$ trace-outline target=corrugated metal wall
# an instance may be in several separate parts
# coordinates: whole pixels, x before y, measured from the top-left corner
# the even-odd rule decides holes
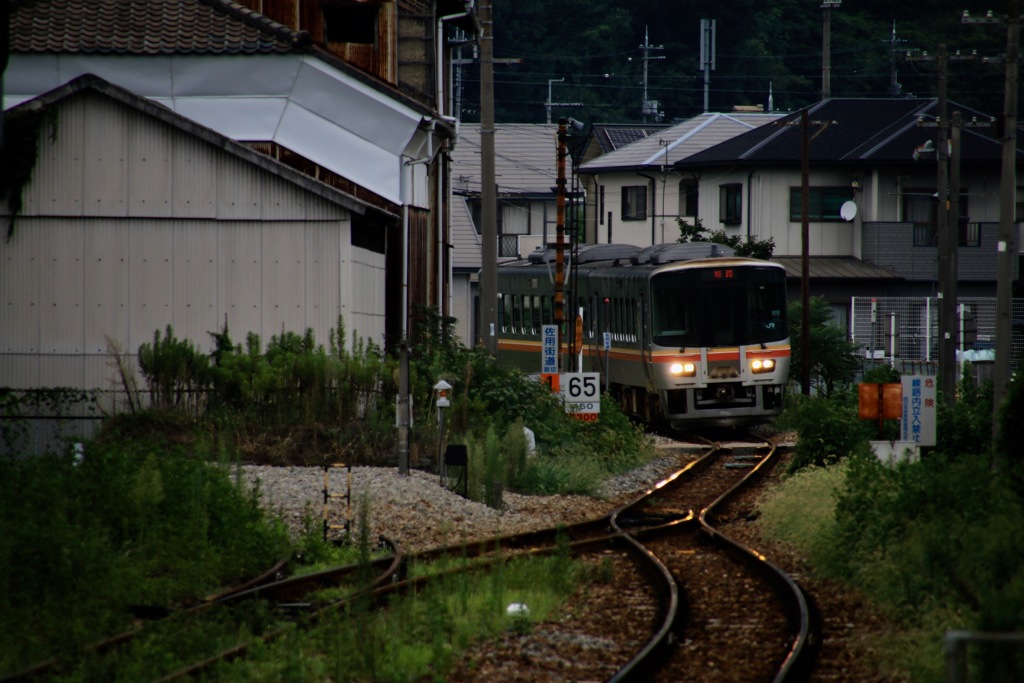
[[[0,386],[23,388],[62,386],[109,389],[116,378],[108,351],[108,337],[130,355],[170,323],[179,338],[189,338],[205,351],[213,348],[209,332],[219,330],[226,320],[236,343],[252,330],[266,339],[285,330],[301,333],[310,327],[324,344],[340,313],[350,333],[381,341],[384,333],[384,256],[350,245],[351,220],[345,209],[257,167],[126,106],[89,93],[62,105],[55,140],[45,133],[33,179],[25,192],[25,207],[12,238],[0,246]]]

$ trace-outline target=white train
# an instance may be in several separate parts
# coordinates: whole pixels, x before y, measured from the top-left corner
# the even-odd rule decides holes
[[[582,357],[581,372],[600,371],[602,382],[627,413],[647,423],[666,423],[676,428],[697,425],[733,426],[767,421],[780,412],[790,367],[785,270],[776,263],[735,256],[731,248],[713,243],[674,243],[645,248],[611,244],[581,246],[571,261],[567,256],[565,282],[566,332],[563,336],[564,371],[576,370],[576,359]],[[528,258],[501,264],[498,269],[499,308],[499,355],[529,373],[541,372],[541,325],[554,322],[554,250],[537,251]],[[582,335],[575,335],[577,314],[582,316]]]

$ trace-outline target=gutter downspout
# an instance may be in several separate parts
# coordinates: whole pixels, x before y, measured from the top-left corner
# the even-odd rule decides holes
[[[752,206],[753,202],[752,197],[752,178],[755,172],[752,168],[748,175],[747,182],[747,194],[748,198],[747,205],[747,221],[746,230],[748,243],[750,242],[752,234],[751,229],[752,231]]]
[[[402,249],[402,294],[401,298],[402,316],[402,340],[407,339],[408,335],[409,309],[409,238],[410,234],[409,217],[409,206],[413,198],[411,194],[414,188],[412,172],[412,166],[423,163],[429,164],[434,159],[433,140],[436,122],[432,117],[423,122],[428,124],[427,133],[427,155],[416,159],[408,158],[404,159],[400,179],[401,183],[403,244]]]

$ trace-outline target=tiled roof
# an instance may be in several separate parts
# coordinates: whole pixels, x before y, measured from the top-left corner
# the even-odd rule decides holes
[[[807,148],[810,162],[852,163],[906,163],[912,161],[915,148],[935,136],[936,99],[919,98],[839,98],[822,101],[807,109],[809,120],[814,123],[811,133],[815,136]],[[679,167],[745,163],[788,165],[800,163],[802,142],[800,120],[802,112],[796,112],[781,120],[738,136],[677,162]],[[961,162],[988,161],[1001,158],[1001,144],[991,128],[963,128]],[[966,120],[989,121],[985,115],[950,102],[948,113],[960,110]],[[919,121],[934,124],[931,128],[919,126]]]
[[[10,53],[79,53],[133,55],[162,54],[240,54],[281,53],[304,49],[313,43],[308,33],[295,31],[229,0],[33,0],[13,5],[10,20]]]
[[[780,118],[783,114],[735,112],[731,113],[705,113],[641,139],[583,164],[579,169],[584,172],[596,172],[617,169],[633,169],[644,166],[669,165],[728,139]]]
[[[557,124],[496,124],[495,129],[495,179],[499,193],[536,194],[552,194],[557,178]],[[452,154],[452,180],[455,191],[465,193],[479,193],[481,189],[481,166],[480,123],[464,123],[460,125],[458,142]]]

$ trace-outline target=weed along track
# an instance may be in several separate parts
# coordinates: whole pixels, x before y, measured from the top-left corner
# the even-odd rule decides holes
[[[281,678],[285,673],[311,680],[393,680],[417,671],[430,678],[468,682],[596,680],[785,681],[801,668],[810,651],[807,610],[798,587],[755,552],[732,541],[715,527],[718,519],[743,518],[730,504],[732,497],[757,485],[775,460],[775,451],[763,443],[705,441],[699,450],[672,443],[665,449],[685,464],[647,491],[609,514],[585,521],[411,552],[391,543],[372,558],[367,547],[357,548],[360,561],[282,579],[288,569],[274,568],[276,576],[220,594],[193,610],[183,610],[95,648],[78,671],[91,678],[224,681]],[[49,670],[36,677],[60,679],[60,670]]]
[[[760,442],[708,442],[703,454],[641,496],[606,516],[585,522],[395,556],[375,563],[372,584],[320,606],[302,596],[307,587],[322,587],[322,579],[287,580],[232,597],[229,602],[242,606],[246,597],[258,595],[301,615],[300,621],[263,633],[259,641],[282,640],[277,657],[286,656],[289,639],[316,640],[312,626],[360,630],[360,648],[383,647],[396,633],[375,630],[386,613],[400,623],[411,623],[404,610],[426,611],[425,628],[399,627],[402,632],[428,649],[454,647],[463,651],[443,674],[446,680],[499,682],[515,680],[694,681],[789,681],[806,672],[810,655],[810,618],[802,593],[788,577],[753,550],[731,540],[714,526],[719,515],[728,516],[731,497],[756,485],[775,460],[775,448]],[[483,639],[458,635],[459,607],[483,602],[483,611],[503,614],[503,621]],[[162,681],[191,677],[250,655],[252,643],[227,647],[217,655],[179,670]],[[539,586],[566,591],[564,600],[546,611],[531,589]],[[487,587],[481,596],[467,594],[470,585]],[[526,578],[509,578],[525,570]]]
[[[775,447],[761,442],[709,443],[704,455],[606,518],[586,524],[502,539],[498,545],[510,551],[541,552],[550,547],[543,544],[559,534],[586,564],[609,573],[606,582],[592,582],[574,596],[560,619],[546,621],[530,634],[510,634],[472,652],[459,671],[458,680],[598,680],[787,681],[806,674],[812,654],[810,615],[802,592],[789,577],[754,551],[728,538],[714,527],[717,516],[736,494],[758,484],[761,475],[775,463]]]

